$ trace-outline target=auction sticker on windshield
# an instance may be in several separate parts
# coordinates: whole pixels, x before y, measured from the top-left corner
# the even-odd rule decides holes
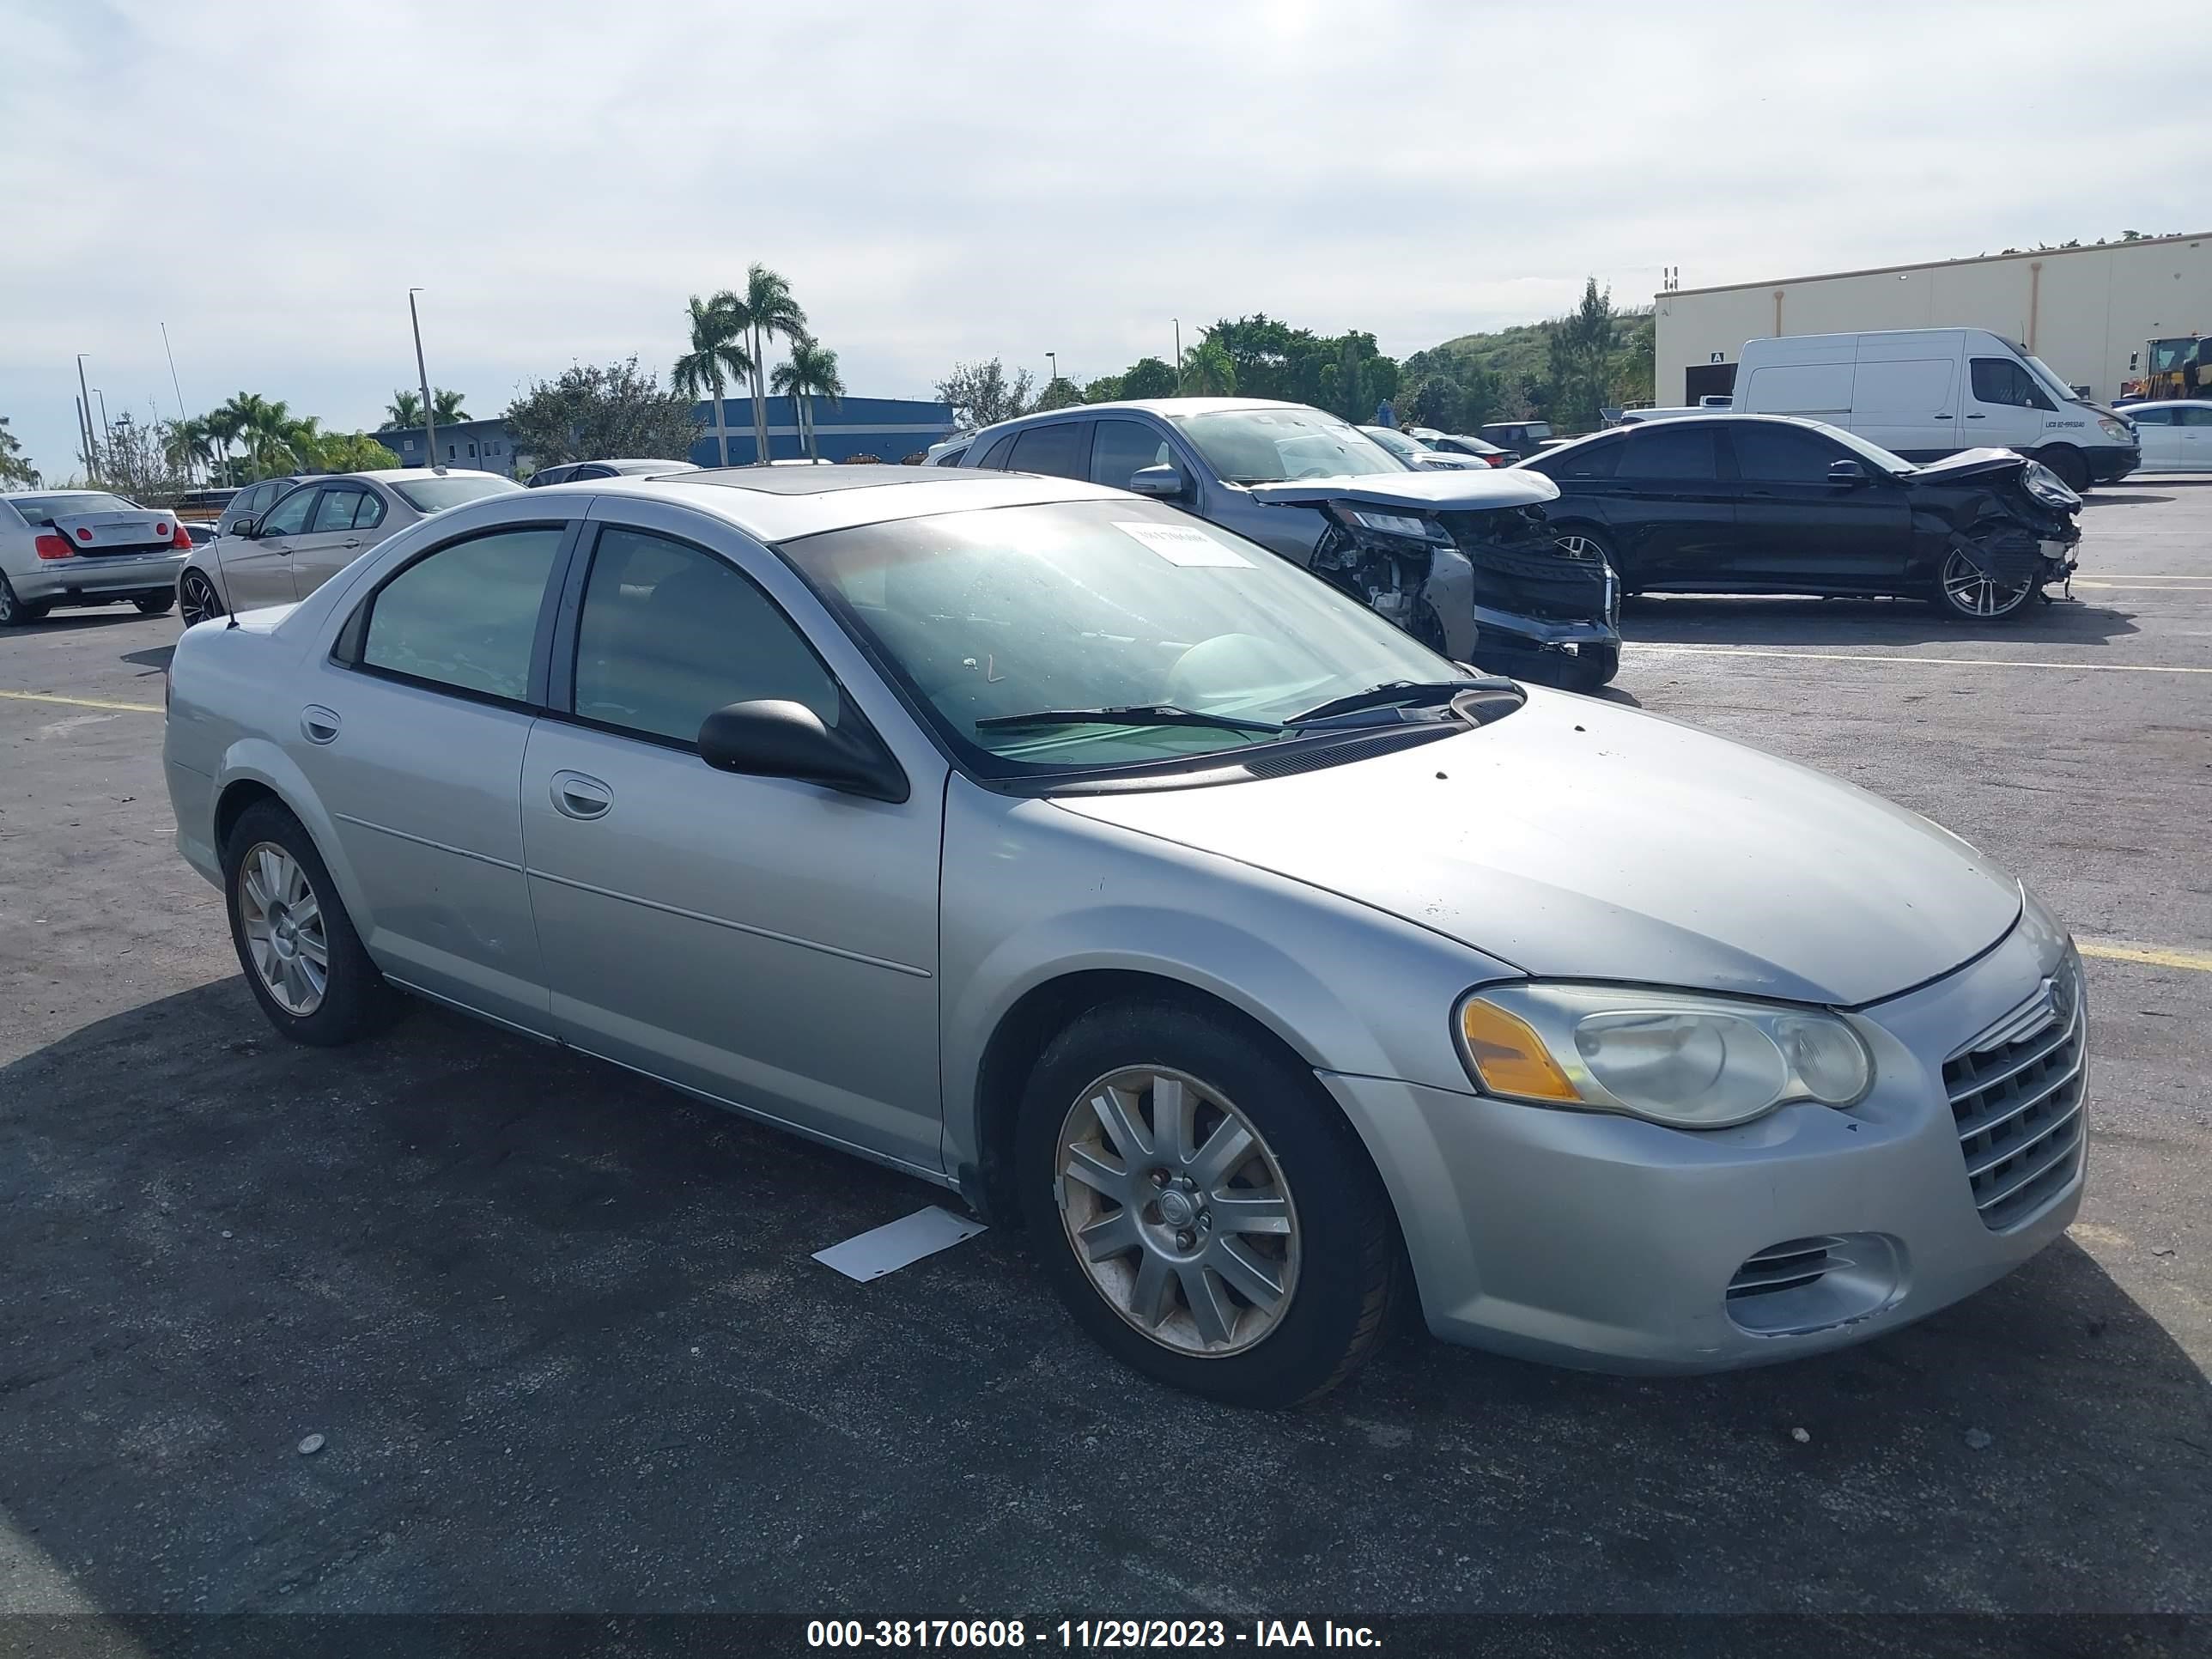
[[[1197,527],[1138,521],[1112,521],[1112,525],[1171,562],[1183,567],[1250,567],[1250,562],[1231,547]]]

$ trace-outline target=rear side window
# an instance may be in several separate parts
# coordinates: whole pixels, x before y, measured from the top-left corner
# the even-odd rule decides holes
[[[354,526],[358,509],[367,499],[366,492],[353,489],[326,488],[321,493],[309,525],[310,532],[317,533],[350,530]]]
[[[1689,482],[1711,482],[1718,478],[1715,428],[1709,426],[1692,426],[1678,422],[1658,422],[1638,430],[1627,441],[1620,474],[1638,478]]]
[[[363,666],[438,686],[515,701],[526,696],[529,669],[545,584],[564,532],[556,526],[493,532],[447,546],[400,571],[373,597],[360,659]]]
[[[964,465],[968,447],[963,446],[945,452],[939,456],[933,464],[939,466],[959,466]]]
[[[1545,459],[1534,468],[1559,481],[1608,479],[1615,475],[1626,445],[1625,440],[1579,445]]]
[[[2212,408],[2203,407],[2187,407],[2178,411],[2178,424],[2188,427],[2212,427]]]
[[[1018,435],[1008,469],[1076,479],[1087,479],[1089,473],[1091,422],[1079,421],[1051,423],[1025,430]]]
[[[611,527],[603,532],[586,588],[578,625],[574,708],[579,717],[650,737],[692,744],[707,715],[731,702],[759,699],[798,701],[834,726],[841,710],[836,683],[792,622],[745,574],[701,549],[645,532]]]
[[[986,469],[1002,470],[1007,465],[1007,459],[1018,434],[1010,434],[1002,436],[994,441],[979,461],[972,465]]]
[[[1790,426],[1747,422],[1729,428],[1739,475],[1747,481],[1826,484],[1829,465],[1837,459],[1848,459],[1838,449],[1814,434]]]
[[[2026,367],[2009,358],[1975,358],[1970,361],[1970,382],[1974,399],[1984,404],[2046,410],[2053,409],[2052,404],[2036,384]]]
[[[1170,463],[1173,459],[1165,437],[1144,422],[1111,418],[1097,421],[1092,451],[1090,477],[1094,482],[1118,489],[1128,489],[1133,473],[1141,469]]]

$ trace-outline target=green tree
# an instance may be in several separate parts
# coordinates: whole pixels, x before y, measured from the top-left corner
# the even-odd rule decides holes
[[[771,380],[774,391],[793,399],[807,457],[818,459],[814,417],[816,399],[819,398],[836,407],[845,394],[836,353],[803,334],[792,341],[787,362],[776,368]]]
[[[23,454],[20,441],[8,428],[9,417],[0,416],[0,488],[36,488],[41,483],[41,476]]]
[[[1229,396],[1237,393],[1238,382],[1237,368],[1224,344],[1209,337],[1186,350],[1182,379],[1182,392],[1194,396]]]
[[[1117,397],[1129,399],[1167,398],[1176,395],[1177,388],[1176,370],[1157,356],[1148,356],[1139,359],[1121,378]]]
[[[951,407],[956,429],[971,431],[1030,412],[1035,402],[1035,384],[1030,370],[1020,369],[1009,380],[1000,359],[995,356],[988,361],[956,364],[951,375],[935,384],[938,398]]]
[[[1403,417],[1408,423],[1452,432],[1461,431],[1466,394],[1456,380],[1438,373],[1422,379],[1405,409]]]
[[[687,457],[699,429],[693,397],[677,389],[662,390],[655,375],[631,358],[604,367],[574,364],[551,380],[533,382],[503,413],[517,454],[527,454],[538,466],[614,456],[680,459]]]
[[[369,434],[325,434],[317,446],[314,464],[322,470],[336,472],[373,471],[399,467],[399,457]]]
[[[469,421],[471,417],[466,411],[465,394],[444,388],[433,388],[433,407],[435,422],[440,424],[453,424]]]
[[[767,353],[777,336],[793,342],[806,334],[807,320],[784,276],[757,263],[750,266],[744,294],[715,296],[718,301],[726,298],[734,306],[749,342],[750,374],[757,443],[756,465],[767,465],[770,459],[763,368]]]
[[[1549,418],[1571,430],[1589,430],[1601,424],[1602,404],[1612,392],[1618,325],[1608,292],[1601,292],[1594,276],[1588,279],[1582,301],[1575,311],[1553,322],[1547,352],[1551,411]]]
[[[1084,402],[1083,393],[1073,380],[1064,376],[1054,376],[1048,382],[1034,405],[1035,410],[1041,411],[1079,405]]]
[[[422,425],[422,405],[419,392],[414,390],[396,389],[387,407],[384,429],[410,429]]]
[[[216,439],[206,417],[188,417],[161,423],[161,433],[165,459],[173,470],[191,476],[198,466],[205,463],[212,471],[217,459]]]
[[[1124,389],[1126,376],[1108,375],[1097,378],[1084,386],[1081,401],[1087,404],[1094,404],[1117,401],[1127,395]],[[1170,386],[1173,381],[1170,371]]]
[[[674,390],[690,398],[711,399],[720,448],[720,463],[726,468],[729,459],[723,398],[726,377],[743,384],[752,374],[753,361],[744,343],[745,331],[735,294],[724,290],[704,301],[696,295],[690,296],[687,311],[690,349],[674,365],[671,379]]]

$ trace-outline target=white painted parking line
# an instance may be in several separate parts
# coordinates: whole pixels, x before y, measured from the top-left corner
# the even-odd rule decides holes
[[[983,1224],[932,1206],[815,1253],[813,1259],[859,1282],[871,1281],[987,1231]]]
[[[1842,661],[1878,665],[1896,663],[1990,668],[2035,669],[2063,672],[2123,672],[2166,674],[2212,674],[2212,666],[2201,666],[1976,659],[1766,648],[1687,643],[1627,641],[1625,648],[1637,653],[1662,653]]]

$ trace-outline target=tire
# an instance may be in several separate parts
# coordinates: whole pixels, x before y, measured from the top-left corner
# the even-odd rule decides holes
[[[1571,659],[1571,667],[1567,671],[1565,689],[1592,693],[1610,683],[1617,676],[1620,662],[1620,647],[1588,646],[1577,648]]]
[[[1561,526],[1555,539],[1563,551],[1574,552],[1578,545],[1583,556],[1595,556],[1601,559],[1613,568],[1624,590],[1627,587],[1626,579],[1621,574],[1617,551],[1608,538],[1595,526],[1577,523]]]
[[[234,945],[246,981],[273,1026],[294,1042],[335,1048],[374,1034],[389,1025],[403,1005],[364,951],[324,862],[303,825],[289,810],[270,799],[249,806],[234,827],[223,848],[226,900]],[[312,901],[311,920],[301,919]]]
[[[1936,588],[1934,603],[1952,618],[1978,625],[1988,625],[2015,617],[2027,607],[2029,598],[2039,591],[2040,584],[2032,580],[2014,590],[2002,587],[1994,579],[1984,575],[1960,553],[1954,549],[1946,554]]]
[[[1026,1087],[1017,1130],[1016,1168],[1022,1211],[1048,1277],[1077,1324],[1116,1358],[1159,1382],[1234,1405],[1284,1407],[1316,1398],[1353,1374],[1383,1340],[1402,1253],[1388,1198],[1354,1133],[1309,1071],[1267,1041],[1175,1004],[1138,1000],[1094,1008],[1063,1031],[1036,1065]],[[1160,1109],[1180,1098],[1183,1133],[1163,1145]],[[1079,1231],[1103,1243],[1093,1251],[1078,1244]]]
[[[2046,466],[2069,489],[2079,494],[2089,489],[2092,482],[2087,462],[2080,452],[2069,446],[2055,445],[2035,453],[2034,458]]]
[[[43,620],[52,607],[48,603],[23,601],[15,593],[3,572],[0,574],[0,629],[23,625]]]
[[[172,592],[140,598],[133,602],[141,614],[151,617],[166,614],[174,608],[177,596]]]
[[[200,622],[225,615],[225,608],[210,578],[198,569],[188,569],[179,577],[178,592],[185,625],[188,628]]]

